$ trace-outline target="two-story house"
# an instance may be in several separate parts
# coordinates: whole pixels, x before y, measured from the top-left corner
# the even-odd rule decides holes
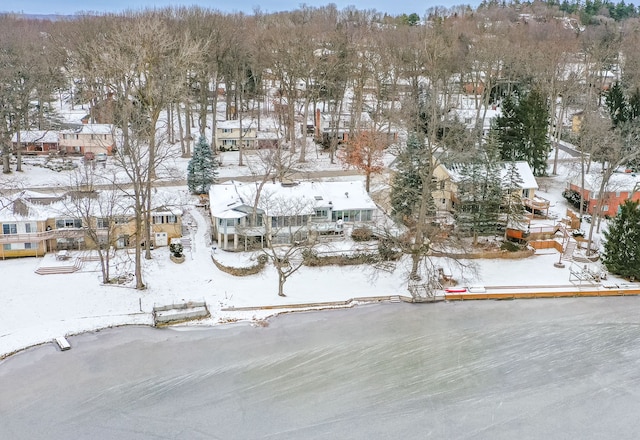
[[[460,164],[451,164],[447,166],[443,164],[438,164],[434,170],[433,176],[436,183],[437,189],[433,191],[433,196],[437,209],[450,212],[455,211],[458,198],[458,183],[461,178],[460,172],[462,168]],[[530,212],[539,214],[544,216],[548,215],[550,201],[536,195],[538,184],[529,165],[526,161],[516,161],[515,165],[522,182],[520,186],[520,196],[524,205]],[[508,170],[506,163],[501,163],[501,178],[504,178]]]
[[[257,142],[257,134],[256,123],[249,120],[242,120],[229,120],[217,122],[215,139],[216,145],[216,149],[220,151],[237,151],[241,144],[244,149],[252,149],[256,148]]]
[[[81,154],[90,153],[111,155],[116,147],[115,129],[113,125],[109,124],[84,124],[79,127],[74,129],[61,130],[59,134],[59,147],[60,151],[66,154]]]
[[[628,200],[640,201],[640,177],[638,174],[629,172],[617,172],[612,174],[604,188],[600,215],[612,217],[616,215],[621,204]],[[578,194],[582,194],[586,207],[586,212],[591,215],[595,213],[598,203],[600,188],[602,184],[602,174],[598,172],[586,174],[584,177],[584,187],[583,181],[580,175],[576,175],[567,182],[567,189]]]
[[[0,259],[33,256],[41,256],[48,252],[63,250],[94,249],[99,246],[121,248],[129,247],[135,245],[135,228],[134,215],[127,203],[125,197],[120,198],[122,203],[103,211],[105,204],[96,200],[103,196],[99,193],[87,194],[67,194],[63,196],[56,196],[28,191],[24,191],[13,198],[8,208],[0,211]],[[182,237],[182,210],[178,207],[160,206],[152,211],[150,227],[152,242],[156,247],[168,245],[171,239]],[[71,200],[78,197],[95,197],[96,201],[91,209]]]

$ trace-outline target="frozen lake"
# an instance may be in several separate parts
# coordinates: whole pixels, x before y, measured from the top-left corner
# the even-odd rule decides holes
[[[73,349],[61,353],[50,344],[25,351],[0,363],[0,439],[49,439],[72,438],[101,439],[425,439],[635,439],[640,437],[640,297],[494,301],[416,305],[386,304],[344,310],[288,315],[273,319],[267,328],[239,325],[202,329],[118,328],[69,338]]]

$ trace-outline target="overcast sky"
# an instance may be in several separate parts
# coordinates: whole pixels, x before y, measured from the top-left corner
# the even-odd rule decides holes
[[[210,0],[101,0],[97,1],[93,0],[3,0],[0,11],[33,14],[60,14],[65,15],[72,14],[82,11],[109,12],[118,12],[127,9],[137,10],[146,8],[184,5],[188,6],[196,5],[225,12],[233,12],[238,11],[250,13],[259,5],[261,12],[273,12],[297,9],[302,4],[316,7],[335,2],[339,10],[353,4],[357,9],[374,9],[394,15],[415,12],[422,16],[427,9],[436,6],[444,6],[448,7],[464,4],[469,4],[476,7],[480,0],[348,0],[323,1],[277,0],[236,0],[232,1]]]

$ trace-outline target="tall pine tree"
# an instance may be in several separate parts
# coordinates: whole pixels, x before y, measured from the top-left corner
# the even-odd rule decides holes
[[[522,192],[523,180],[518,170],[516,162],[509,162],[505,164],[506,169],[502,177],[503,200],[502,209],[507,228],[519,229],[522,230],[528,222],[521,194]],[[505,239],[506,237],[506,229],[505,231]]]
[[[541,176],[546,174],[547,157],[550,150],[550,145],[548,137],[549,113],[547,102],[542,94],[534,89],[525,95],[521,96],[517,100],[512,97],[506,98],[503,103],[503,115],[496,119],[495,129],[498,131],[498,135],[501,146],[501,158],[505,161],[516,161],[523,160],[528,162],[536,176]]]
[[[205,137],[201,136],[194,148],[193,156],[188,165],[187,172],[188,172],[187,183],[190,192],[194,194],[204,194],[208,193],[210,186],[216,182],[218,164],[213,155],[213,153]]]
[[[609,272],[627,278],[634,278],[640,281],[640,202],[627,200],[621,207],[617,215],[613,218],[609,224],[608,230],[603,231],[605,240],[604,247],[603,262]]]
[[[500,169],[501,165],[498,160],[497,153],[494,147],[493,137],[491,135],[480,156],[482,160],[472,160],[459,166],[460,179],[457,184],[458,196],[458,201],[456,205],[456,217],[459,227],[472,233],[475,243],[478,236],[495,233],[500,225],[500,208],[502,200],[502,195]]]
[[[417,211],[417,207],[420,201],[423,190],[423,175],[429,168],[430,164],[426,163],[425,158],[426,158],[424,142],[415,134],[410,134],[408,138],[405,150],[398,156],[396,166],[397,172],[393,177],[391,187],[390,200],[392,208],[392,215],[407,221],[408,218],[416,215]]]

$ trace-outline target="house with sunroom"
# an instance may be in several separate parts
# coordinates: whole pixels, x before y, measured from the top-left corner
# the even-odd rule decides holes
[[[378,208],[365,190],[363,183],[359,181],[333,182],[268,182],[260,189],[256,183],[244,183],[231,181],[221,184],[213,185],[209,191],[210,209],[212,224],[212,237],[220,249],[237,251],[264,246],[267,238],[276,243],[284,244],[328,234],[342,234],[346,225],[361,224],[371,224],[378,216]]]

